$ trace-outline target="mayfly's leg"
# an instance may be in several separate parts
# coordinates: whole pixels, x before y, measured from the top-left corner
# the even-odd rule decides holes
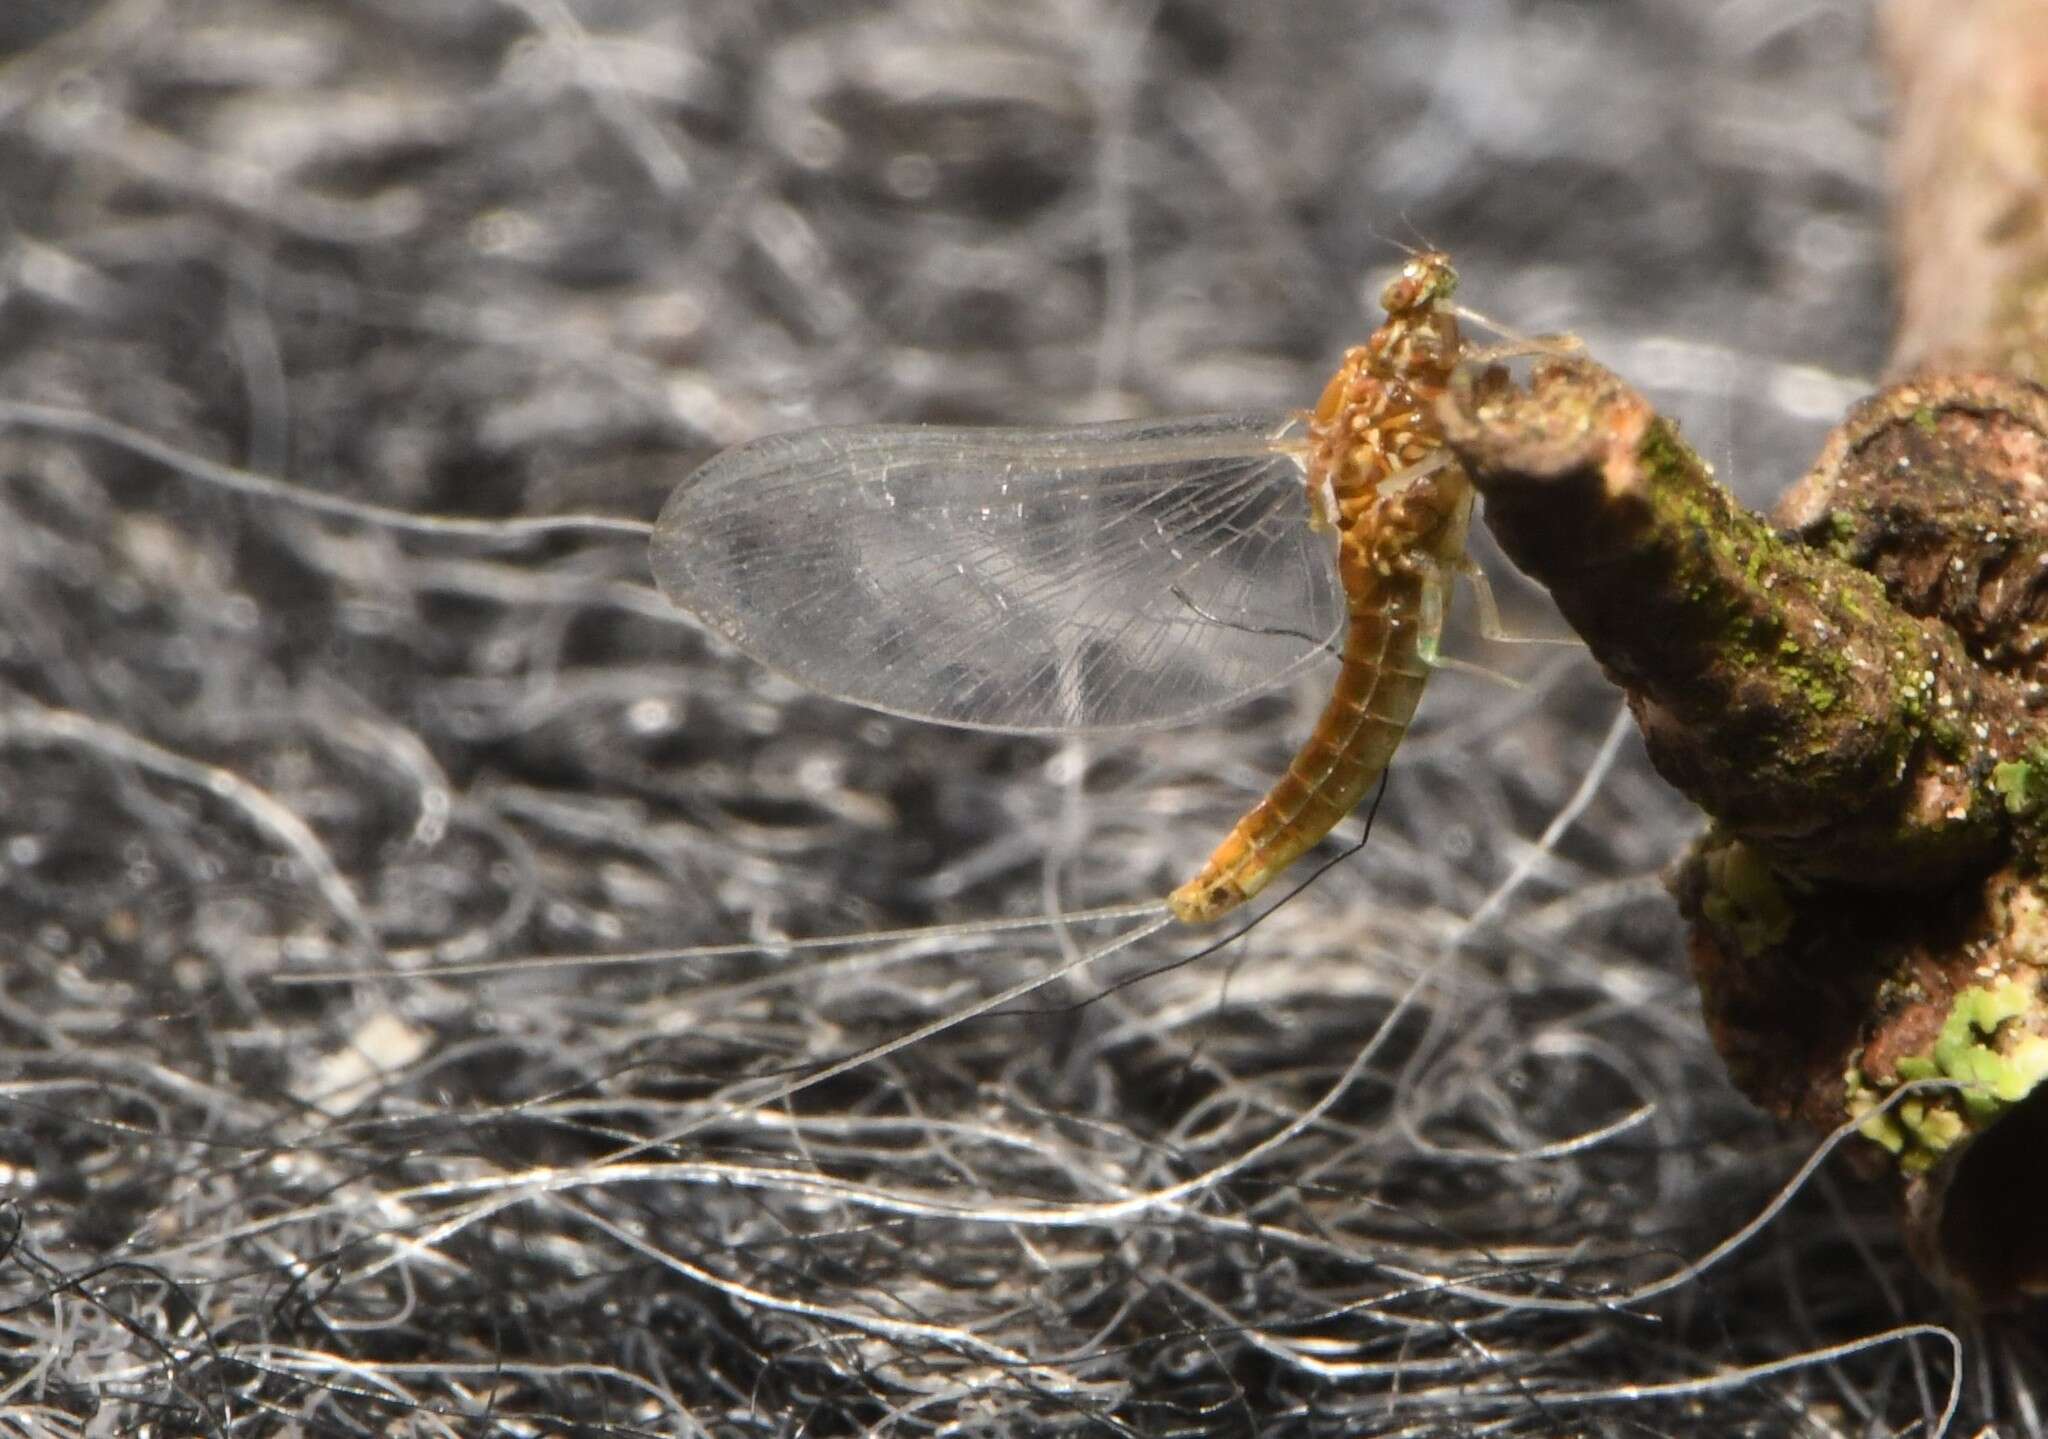
[[[1511,633],[1505,628],[1492,588],[1482,568],[1468,555],[1458,561],[1457,570],[1472,587],[1479,617],[1479,625],[1483,638],[1496,643],[1539,644],[1581,646],[1584,642],[1572,636],[1541,636]]]
[[[1423,566],[1423,575],[1418,622],[1417,656],[1426,667],[1439,666],[1441,637],[1448,608],[1451,586],[1451,576],[1440,563],[1432,559],[1418,556],[1413,562]]]
[[[1531,336],[1523,334],[1467,307],[1459,306],[1454,310],[1458,316],[1500,336],[1503,344],[1484,347],[1468,347],[1460,357],[1464,362],[1484,365],[1514,358],[1555,357],[1583,352],[1585,343],[1575,334],[1563,333]]]
[[[1374,485],[1374,493],[1382,497],[1397,494],[1412,487],[1420,481],[1444,469],[1452,463],[1452,457],[1447,450],[1439,448],[1414,463],[1399,469],[1376,481]]]
[[[1335,492],[1333,478],[1329,473],[1320,473],[1311,476],[1306,482],[1308,487],[1311,530],[1326,532],[1340,527],[1342,518]]]
[[[1419,557],[1415,561],[1424,567],[1418,623],[1417,657],[1427,667],[1465,672],[1517,689],[1524,688],[1523,681],[1473,663],[1444,656],[1441,651],[1441,637],[1456,571],[1437,560]]]
[[[1467,348],[1461,359],[1469,363],[1484,365],[1518,358],[1553,358],[1582,353],[1585,345],[1577,336],[1566,333],[1523,338],[1493,346]]]

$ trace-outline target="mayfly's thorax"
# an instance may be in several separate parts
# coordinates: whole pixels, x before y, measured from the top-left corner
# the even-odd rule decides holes
[[[1444,445],[1436,411],[1458,362],[1461,341],[1454,316],[1427,308],[1389,319],[1365,345],[1350,349],[1310,415],[1308,469],[1312,488],[1326,487],[1337,503],[1340,528],[1361,518],[1387,498],[1387,486],[1402,484],[1407,474],[1438,456]]]
[[[1432,309],[1390,321],[1373,334],[1364,348],[1371,366],[1377,373],[1402,380],[1415,388],[1439,397],[1448,385],[1452,373],[1462,356],[1463,340],[1455,315],[1444,311]]]

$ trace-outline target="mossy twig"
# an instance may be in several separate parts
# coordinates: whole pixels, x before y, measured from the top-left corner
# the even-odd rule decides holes
[[[1888,390],[1855,409],[1773,523],[1741,507],[1650,405],[1600,366],[1575,357],[1543,363],[1523,388],[1497,370],[1464,373],[1444,405],[1448,440],[1485,498],[1488,523],[1511,558],[1545,585],[1632,705],[1658,768],[1712,816],[1714,827],[1673,872],[1673,889],[1693,927],[1693,959],[1709,1029],[1736,1080],[1760,1105],[1826,1130],[1869,1112],[1899,1083],[1936,1076],[1973,1086],[1951,1097],[1913,1098],[1870,1122],[1865,1157],[1903,1176],[1909,1240],[1927,1268],[1968,1301],[1994,1307],[2048,1292],[2048,1242],[2032,1243],[2032,1221],[1998,1205],[2038,1146],[1973,1143],[2021,1109],[2048,1065],[2048,912],[2039,881],[2048,852],[2048,740],[2032,709],[2048,683],[2048,398],[2030,383],[1987,374],[1924,379]]]
[[[1733,501],[1670,424],[1612,374],[1583,359],[1546,363],[1523,390],[1481,373],[1464,376],[1445,417],[1451,443],[1486,498],[1488,523],[1512,559],[1551,588],[1565,614],[1630,699],[1661,772],[1781,873],[1795,880],[1935,888],[1999,858],[2004,840],[2005,805],[1988,781],[2023,725],[2018,687],[1976,664],[1955,632],[1894,605],[1880,578],[1773,526]]]

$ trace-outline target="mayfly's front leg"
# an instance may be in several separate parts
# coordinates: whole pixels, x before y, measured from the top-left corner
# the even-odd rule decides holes
[[[1549,358],[1583,353],[1586,345],[1577,335],[1569,333],[1528,335],[1500,323],[1469,307],[1458,305],[1453,310],[1458,316],[1500,336],[1501,343],[1485,347],[1468,346],[1460,357],[1464,363],[1486,365],[1519,358]]]

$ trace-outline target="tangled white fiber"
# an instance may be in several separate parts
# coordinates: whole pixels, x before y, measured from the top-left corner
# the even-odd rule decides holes
[[[1859,1],[1191,0],[432,0],[16,0],[0,23],[0,1430],[33,1435],[1716,1435],[2038,1434],[2048,1358],[2031,1335],[1965,1326],[1911,1275],[1879,1196],[1736,1097],[1705,1040],[1661,871],[1697,822],[1650,771],[1611,691],[1581,653],[1491,651],[1460,614],[1449,649],[1527,680],[1519,692],[1441,673],[1395,766],[1370,842],[1229,944],[1108,914],[1051,927],[975,925],[1157,900],[1278,771],[1318,703],[1314,676],[1207,724],[1059,742],[922,726],[810,696],[710,639],[651,588],[641,527],[692,465],[725,444],[809,422],[1062,420],[1308,404],[1400,248],[1423,238],[1456,254],[1471,302],[1524,330],[1567,329],[1670,404],[1752,500],[1790,479],[1886,334],[1882,100]],[[1543,627],[1543,599],[1490,559],[1519,624]],[[924,927],[858,945],[793,942]]]

